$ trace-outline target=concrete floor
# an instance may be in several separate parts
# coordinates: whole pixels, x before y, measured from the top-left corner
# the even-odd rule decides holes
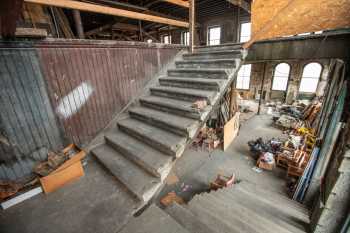
[[[178,161],[168,179],[168,183],[163,189],[156,201],[158,201],[169,192],[174,191],[187,202],[197,193],[200,193],[208,189],[209,182],[214,181],[218,173],[228,175],[234,173],[237,180],[242,180],[257,184],[267,188],[267,189],[282,193],[286,193],[286,174],[285,170],[277,168],[272,171],[262,171],[260,174],[251,169],[255,166],[256,162],[250,155],[249,146],[248,148],[247,141],[261,137],[266,140],[275,137],[283,138],[282,131],[273,127],[270,115],[254,115],[248,120],[242,121],[240,132],[238,136],[225,152],[221,150],[215,150],[211,152],[203,151],[197,151],[193,149],[186,150],[183,156]],[[177,179],[179,182],[174,183]]]
[[[131,200],[129,195],[122,185],[118,185],[118,181],[103,168],[92,156],[85,168],[85,176],[78,180],[48,195],[41,194],[16,206],[0,212],[0,233],[69,233],[88,232],[110,233],[119,231],[138,206],[137,200]],[[280,136],[282,131],[271,127],[271,115],[254,116],[250,113],[249,117],[245,116],[239,135],[225,152],[218,150],[211,152],[188,149],[178,161],[160,194],[156,201],[167,193],[174,190],[187,201],[191,199],[193,195],[207,189],[210,182],[214,180],[217,174],[236,174],[237,179],[249,181],[280,192],[285,190],[285,172],[278,169],[271,172],[265,171],[258,173],[252,170],[256,162],[250,157],[249,149],[247,145],[247,141],[261,137],[267,139]]]

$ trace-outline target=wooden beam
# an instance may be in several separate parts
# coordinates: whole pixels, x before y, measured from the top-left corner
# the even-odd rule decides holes
[[[27,37],[38,38],[42,38],[47,37],[47,31],[46,29],[34,28],[16,28],[15,36],[18,37]]]
[[[189,0],[190,5],[189,12],[189,40],[190,52],[192,53],[194,50],[194,45],[195,27],[195,0]]]
[[[60,7],[65,8],[76,9],[81,11],[85,11],[104,14],[110,15],[130,18],[135,19],[171,25],[188,28],[190,23],[183,21],[175,20],[167,18],[152,15],[141,13],[120,9],[88,3],[71,0],[23,0],[27,2],[39,4]]]
[[[226,0],[230,3],[236,6],[238,6],[242,8],[248,12],[249,13],[251,13],[251,7],[250,3],[244,0]]]
[[[177,0],[163,0],[161,1],[169,3],[180,6],[187,8],[191,7],[190,6],[190,5],[189,1]]]

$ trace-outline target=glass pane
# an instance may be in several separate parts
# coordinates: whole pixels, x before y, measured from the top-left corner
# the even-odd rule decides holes
[[[322,66],[318,63],[308,63],[304,68],[300,85],[299,90],[301,92],[310,92],[312,93],[316,91],[318,84],[319,79],[321,74]]]
[[[247,65],[243,65],[240,69],[237,76],[236,87],[238,89],[249,89],[250,82],[251,70],[251,65],[249,64]]]
[[[250,40],[251,34],[251,23],[245,23],[241,24],[240,41],[241,42],[245,42]]]
[[[302,78],[303,77],[310,77],[319,78],[321,73],[322,67],[319,63],[310,63],[308,64],[304,67]]]
[[[318,79],[312,78],[302,78],[300,85],[299,91],[302,92],[309,92],[314,93],[316,91],[318,83]]]
[[[272,89],[273,90],[285,91],[287,89],[289,73],[290,71],[290,66],[286,63],[279,63],[275,68],[274,76],[273,80]]]
[[[209,28],[209,34],[208,32],[209,41],[208,39],[209,45],[216,45],[220,44],[221,34],[221,28],[219,27],[211,27],[213,28]]]

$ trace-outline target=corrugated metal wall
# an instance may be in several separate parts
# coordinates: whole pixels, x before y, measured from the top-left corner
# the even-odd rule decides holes
[[[0,43],[0,101],[1,105],[0,118],[0,179],[14,179],[30,173],[34,163],[46,158],[47,150],[57,150],[62,148],[64,144],[73,142],[79,145],[85,144],[92,140],[110,121],[145,85],[151,78],[183,48],[182,46],[125,42],[66,40],[49,40],[51,41],[12,43]]]

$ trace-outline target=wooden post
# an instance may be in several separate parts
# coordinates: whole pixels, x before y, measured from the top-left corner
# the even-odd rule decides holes
[[[195,27],[195,0],[189,0],[190,5],[189,10],[189,40],[190,52],[193,53],[194,49],[194,45]]]
[[[232,82],[231,85],[230,101],[229,114],[229,119],[231,119],[237,111],[238,110],[237,101],[237,93],[235,89],[235,82]]]
[[[75,9],[73,9],[73,16],[74,20],[77,33],[79,39],[84,39],[85,37],[82,23],[81,18],[80,11]]]
[[[260,115],[261,107],[262,100],[263,90],[264,83],[266,74],[266,63],[264,63],[263,72],[263,78],[261,83],[260,94],[259,103],[257,115]]]

